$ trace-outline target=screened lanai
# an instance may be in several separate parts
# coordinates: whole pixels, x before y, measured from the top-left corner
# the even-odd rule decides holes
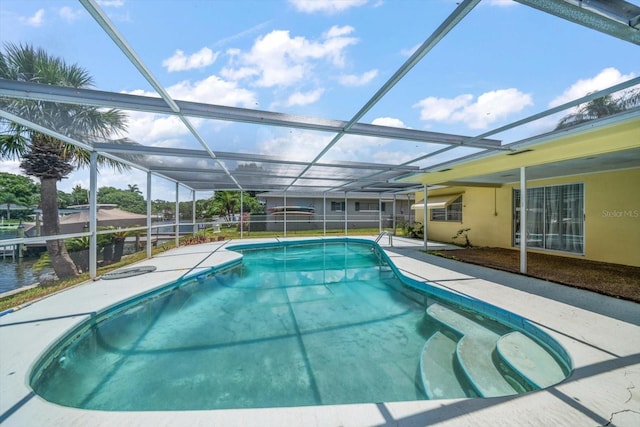
[[[73,87],[39,83],[38,78],[0,79],[0,114],[5,128],[13,122],[91,152],[88,181],[91,218],[85,233],[55,237],[90,237],[90,276],[96,277],[96,250],[98,231],[96,194],[102,178],[96,169],[99,158],[114,159],[135,171],[147,202],[147,224],[136,229],[152,234],[151,200],[160,197],[155,185],[174,193],[176,208],[180,199],[193,200],[191,224],[196,224],[195,200],[200,193],[222,191],[278,192],[285,200],[315,193],[325,199],[348,200],[356,194],[381,203],[427,193],[427,180],[420,177],[459,162],[496,152],[515,152],[522,142],[562,135],[578,126],[598,126],[597,122],[576,123],[568,128],[557,127],[558,121],[597,99],[620,99],[639,87],[640,8],[635,2],[562,0],[390,2],[345,1],[331,2],[209,2],[205,1],[165,2],[79,0],[55,7],[44,1],[26,2],[2,2],[3,43],[30,43],[89,70],[95,77],[94,87]],[[61,111],[87,108],[118,109],[128,117],[129,127],[118,134],[103,138],[90,137]],[[368,21],[367,27],[355,25],[357,12]],[[130,182],[131,171],[121,172],[121,184]],[[177,243],[180,218],[176,214],[174,229]],[[637,106],[623,114],[640,114]],[[36,242],[41,237],[14,242]],[[254,13],[236,13],[245,7]]]

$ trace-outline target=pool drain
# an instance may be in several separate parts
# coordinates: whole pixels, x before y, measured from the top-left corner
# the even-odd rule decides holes
[[[109,280],[125,278],[140,275],[154,271],[158,268],[155,266],[139,266],[141,267],[136,267],[124,269],[119,270],[103,274],[101,277],[101,279]]]

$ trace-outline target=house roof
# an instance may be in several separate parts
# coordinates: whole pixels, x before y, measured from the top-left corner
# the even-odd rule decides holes
[[[294,191],[286,193],[287,198],[304,198],[321,199],[325,198],[336,199],[344,199],[345,196],[351,199],[369,199],[369,200],[381,198],[383,200],[393,200],[394,194],[398,199],[398,200],[411,198],[413,192],[409,193],[379,194],[373,194],[369,192],[333,192],[329,193],[304,191]],[[285,194],[283,191],[272,191],[272,192],[257,193],[258,198],[271,198],[282,199]]]
[[[636,168],[640,168],[640,116],[637,109],[614,118],[605,118],[568,130],[540,136],[509,145],[512,151],[499,153],[485,153],[436,165],[409,177],[405,181],[429,185],[464,186],[498,186],[519,180],[521,167],[526,167],[527,180]]]

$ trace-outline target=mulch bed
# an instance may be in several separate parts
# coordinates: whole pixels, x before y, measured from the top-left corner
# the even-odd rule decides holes
[[[640,302],[640,267],[636,267],[592,261],[556,255],[552,255],[529,252],[527,258],[527,267],[528,275],[534,277],[619,298]],[[461,261],[493,268],[511,272],[519,273],[520,267],[519,251],[510,249],[478,247],[474,248],[446,251],[439,253],[443,256]]]

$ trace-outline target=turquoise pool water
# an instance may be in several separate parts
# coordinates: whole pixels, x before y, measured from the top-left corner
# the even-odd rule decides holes
[[[192,279],[149,297],[102,314],[94,323],[74,331],[38,363],[30,382],[36,393],[49,401],[72,407],[109,410],[180,410],[270,407],[416,400],[439,397],[434,391],[442,389],[424,376],[425,365],[421,360],[426,342],[444,328],[443,324],[425,313],[425,308],[436,298],[401,281],[371,245],[337,241],[239,250],[244,254],[242,263]],[[455,397],[478,396],[478,388],[458,373],[459,368],[453,364],[442,367],[458,380]],[[505,335],[513,329],[475,313],[476,320],[497,335]],[[513,393],[533,389],[525,384]],[[453,330],[445,333],[454,340],[458,333]]]

